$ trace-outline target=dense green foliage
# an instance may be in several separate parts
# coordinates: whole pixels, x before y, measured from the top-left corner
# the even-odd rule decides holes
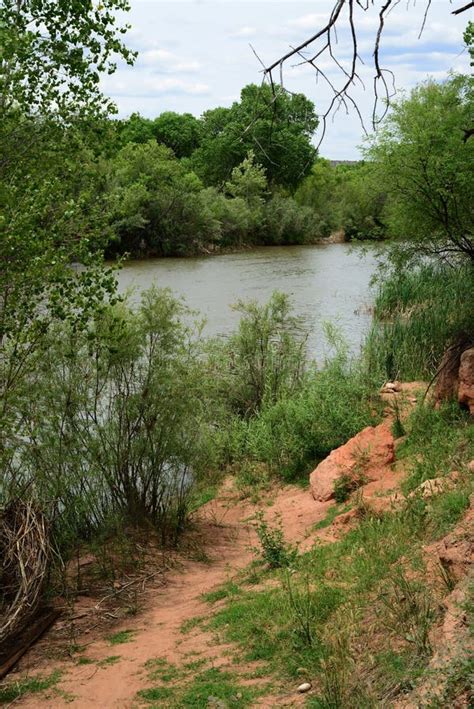
[[[80,330],[110,296],[113,300],[114,276],[100,267],[101,252],[110,235],[109,220],[101,195],[100,176],[94,150],[98,150],[97,135],[92,126],[111,110],[110,102],[98,92],[99,71],[114,71],[113,56],[121,56],[131,63],[133,57],[121,43],[122,29],[116,27],[114,11],[128,7],[124,0],[107,0],[99,10],[88,4],[43,1],[7,2],[0,6],[0,37],[2,48],[0,76],[0,389],[0,426],[3,438],[0,447],[0,466],[8,465],[12,441],[16,440],[24,402],[21,393],[34,369],[39,346],[54,321],[67,321],[72,330]]]
[[[259,86],[252,84],[245,87],[241,93],[240,102],[236,102],[229,108],[217,108],[204,113],[202,119],[202,135],[201,144],[192,157],[192,165],[207,184],[220,185],[228,178],[233,168],[240,164],[250,150],[254,151],[257,161],[265,169],[270,185],[277,184],[287,187],[294,187],[310,169],[316,155],[311,138],[317,127],[318,121],[313,104],[302,94],[290,94],[277,87],[274,94],[268,85]]]
[[[140,309],[134,314],[123,305],[111,307],[93,318],[84,333],[58,323],[40,340],[23,387],[16,387],[17,419],[15,433],[4,439],[3,470],[0,493],[1,500],[13,499],[25,489],[34,490],[35,497],[56,523],[57,543],[67,547],[73,540],[96,533],[116,520],[151,522],[162,532],[163,538],[173,537],[186,518],[187,491],[199,470],[205,437],[200,430],[204,413],[200,404],[199,367],[195,340],[181,322],[183,307],[168,294],[150,291],[144,295]]]
[[[315,211],[324,224],[323,233],[329,235],[332,231],[343,230],[346,240],[361,239],[375,240],[383,238],[386,232],[384,217],[384,207],[386,199],[385,191],[376,181],[372,164],[363,162],[348,164],[340,164],[333,167],[329,162],[319,158],[314,164],[310,174],[299,186],[295,194],[295,198],[299,204],[308,206]]]
[[[248,468],[249,464],[264,463],[270,472],[288,480],[293,480],[306,475],[315,467],[315,463],[322,459],[334,448],[342,444],[364,427],[377,422],[377,414],[373,406],[371,383],[356,366],[351,364],[343,350],[341,351],[320,370],[312,369],[307,372],[302,385],[296,392],[281,398],[273,404],[265,406],[258,415],[247,421],[235,420],[226,440],[230,462]]]
[[[174,157],[171,150],[153,140],[145,143],[129,143],[122,148],[111,162],[109,193],[112,223],[117,236],[112,248],[122,251],[129,250],[135,253],[142,251],[162,255],[194,252],[200,236],[209,236],[212,231],[212,217],[202,208],[200,196],[202,185],[198,177],[184,168]]]
[[[367,154],[373,162],[376,180],[387,193],[386,220],[391,236],[404,241],[399,251],[406,259],[428,255],[450,258],[462,255],[474,260],[474,213],[471,196],[474,189],[474,179],[472,167],[474,160],[474,141],[465,137],[472,124],[474,90],[471,78],[456,76],[443,83],[427,82],[414,89],[409,98],[395,103],[383,127],[375,137]]]

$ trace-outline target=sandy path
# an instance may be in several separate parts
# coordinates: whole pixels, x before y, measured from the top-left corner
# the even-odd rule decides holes
[[[254,558],[251,548],[256,542],[254,532],[248,520],[257,510],[251,503],[241,501],[227,488],[220,494],[219,499],[207,504],[201,511],[199,523],[210,542],[205,552],[211,555],[210,562],[185,561],[181,569],[169,577],[167,585],[158,591],[152,603],[142,614],[113,628],[114,632],[124,629],[135,631],[131,641],[113,647],[105,640],[98,640],[89,647],[86,656],[95,662],[119,654],[120,660],[110,666],[59,664],[49,662],[39,670],[43,674],[57,668],[64,674],[56,688],[70,695],[63,698],[55,693],[54,698],[47,699],[34,694],[15,704],[25,707],[73,707],[77,709],[87,709],[94,707],[122,709],[134,706],[137,691],[149,686],[145,664],[150,659],[161,657],[179,665],[186,661],[186,656],[209,658],[214,666],[229,664],[229,658],[225,656],[226,645],[214,645],[213,636],[200,628],[185,635],[181,630],[183,623],[198,616],[210,614],[210,607],[200,596],[218,587],[244,567]],[[264,511],[269,521],[281,519],[287,540],[307,546],[310,541],[308,530],[325,516],[330,503],[315,503],[308,490],[289,486],[277,491],[272,505]]]

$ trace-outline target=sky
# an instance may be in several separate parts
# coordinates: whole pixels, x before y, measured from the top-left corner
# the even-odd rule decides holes
[[[129,22],[131,28],[125,36],[127,46],[139,52],[134,67],[119,65],[116,74],[103,78],[103,91],[116,101],[121,117],[137,112],[147,117],[154,117],[165,111],[188,112],[198,117],[206,110],[219,106],[229,106],[238,99],[243,85],[262,82],[261,62],[268,65],[313,34],[326,22],[335,0],[315,0],[308,2],[281,0],[176,0],[172,2],[157,0],[131,0],[131,11],[118,19]],[[469,57],[463,49],[462,35],[468,19],[474,19],[473,14],[451,15],[452,10],[463,4],[462,0],[432,0],[423,35],[418,38],[426,5],[425,0],[401,0],[387,19],[381,54],[383,64],[395,73],[397,95],[427,78],[444,79],[448,71],[469,72]],[[373,46],[380,1],[376,0],[375,7],[357,14],[359,51],[365,63],[359,70],[365,89],[359,81],[352,91],[369,130],[373,101]],[[342,108],[329,123],[319,153],[330,159],[359,159],[364,132],[354,109],[347,115]],[[305,93],[314,103],[318,114],[324,114],[330,100],[330,89],[321,78],[317,82],[314,69],[297,58],[287,63],[283,76],[284,86],[291,91]],[[348,26],[344,22],[338,33],[337,57],[343,67],[347,67],[350,55]],[[336,67],[324,58],[323,69],[331,81],[340,82],[343,77]]]

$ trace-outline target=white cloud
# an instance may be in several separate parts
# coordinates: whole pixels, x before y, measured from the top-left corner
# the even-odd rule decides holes
[[[245,39],[247,38],[251,38],[257,35],[257,28],[252,26],[244,26],[231,33],[229,36],[235,38],[241,38]]]
[[[155,71],[166,73],[193,73],[199,71],[202,66],[197,60],[188,60],[181,57],[177,54],[160,47],[156,48],[148,49],[140,53],[138,59],[137,64],[154,70]]]
[[[170,66],[170,71],[182,73],[192,73],[200,71],[202,66],[199,62],[195,60],[189,61],[179,61],[175,64]]]
[[[182,93],[192,95],[201,95],[209,93],[209,85],[202,83],[192,83],[175,78],[158,79],[148,78],[143,82],[145,88],[149,91],[156,94],[171,93]]]
[[[330,15],[329,11],[328,13],[312,13],[290,20],[289,25],[295,27],[307,29],[312,29],[316,32],[319,28],[323,28],[327,23]]]
[[[174,54],[169,51],[161,48],[157,48],[153,49],[150,49],[139,53],[138,61],[142,64],[153,64],[159,62],[167,61],[174,58]]]
[[[173,77],[159,78],[152,76],[135,76],[129,71],[125,72],[119,72],[114,76],[103,80],[103,88],[107,93],[113,97],[151,97],[161,95],[179,95],[200,96],[209,94],[210,88],[208,84],[199,82],[191,82]]]

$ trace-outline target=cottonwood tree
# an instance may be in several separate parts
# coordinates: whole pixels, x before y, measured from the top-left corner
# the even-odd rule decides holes
[[[100,91],[100,74],[114,72],[117,57],[132,63],[134,56],[124,45],[121,38],[127,27],[117,25],[116,12],[128,10],[127,0],[102,0],[101,4],[63,0],[3,0],[0,4],[0,386],[0,425],[5,422],[10,394],[26,372],[30,356],[54,317],[68,318],[79,324],[86,319],[88,310],[95,308],[114,287],[113,277],[101,268],[97,259],[105,223],[101,205],[96,192],[96,167],[93,153],[83,138],[83,131],[96,117],[108,114],[114,107]],[[72,261],[92,266],[84,270],[71,268]]]
[[[468,77],[457,76],[442,84],[430,81],[415,88],[408,98],[393,103],[391,112],[373,138],[367,153],[377,184],[389,197],[385,216],[391,235],[400,243],[395,253],[404,260],[429,256],[451,261],[464,257],[474,264],[474,210],[472,204],[472,194],[474,190],[474,141],[463,139],[463,128],[472,119],[474,106],[474,91]]]
[[[202,136],[200,145],[191,157],[191,165],[206,184],[221,185],[230,178],[233,169],[243,162],[251,150],[254,154],[256,162],[264,168],[269,184],[276,184],[292,188],[310,171],[316,152],[311,140],[318,125],[314,104],[302,94],[290,94],[278,88],[273,92],[269,86],[250,84],[242,89],[240,100],[228,108],[219,107],[205,112],[202,118]]]
[[[113,105],[100,91],[100,73],[113,73],[117,56],[131,63],[134,56],[123,44],[120,38],[127,28],[117,26],[115,12],[128,9],[126,0],[106,0],[95,7],[92,2],[74,3],[63,0],[7,0],[0,3],[0,45],[2,49],[0,65],[0,194],[2,213],[0,224],[0,339],[13,330],[25,330],[26,323],[37,318],[39,305],[44,320],[46,302],[69,304],[75,310],[69,263],[86,259],[95,251],[96,238],[104,225],[93,192],[88,185],[93,169],[91,153],[81,140],[81,130],[94,119],[113,110]],[[73,280],[85,287],[91,276],[77,276]],[[90,297],[93,283],[88,283]]]

